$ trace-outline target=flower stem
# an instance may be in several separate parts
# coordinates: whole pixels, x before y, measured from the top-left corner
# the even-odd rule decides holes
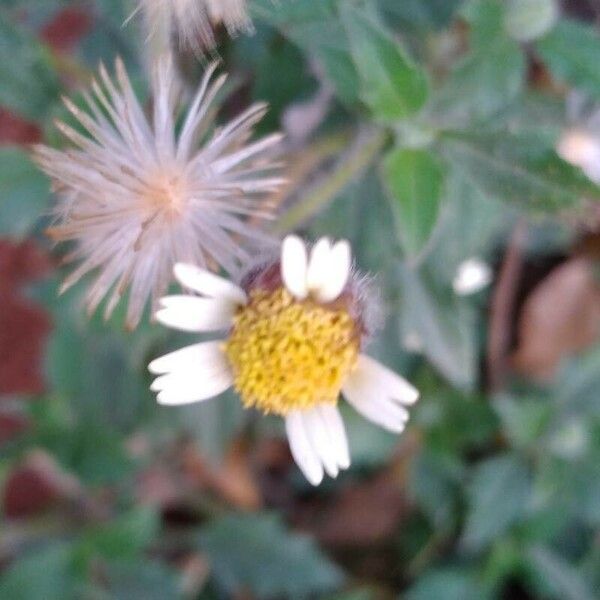
[[[341,192],[351,181],[357,177],[369,166],[385,145],[388,139],[387,131],[379,130],[362,131],[358,133],[351,148],[341,159],[327,178],[300,198],[278,221],[274,226],[274,231],[278,233],[284,233],[295,229],[307,221]],[[344,149],[348,144],[347,138],[339,137],[333,154]]]

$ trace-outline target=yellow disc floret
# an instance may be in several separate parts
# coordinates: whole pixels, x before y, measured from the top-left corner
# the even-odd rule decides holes
[[[233,370],[236,389],[246,407],[254,407],[266,413],[286,414],[291,410],[308,408],[320,403],[336,403],[346,375],[354,368],[358,356],[359,340],[356,324],[344,306],[322,306],[309,299],[298,302],[284,287],[274,291],[256,290],[251,292],[248,304],[237,313],[225,350]]]

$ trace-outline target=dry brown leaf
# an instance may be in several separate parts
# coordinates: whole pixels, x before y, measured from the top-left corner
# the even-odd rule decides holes
[[[392,536],[398,527],[407,507],[407,501],[396,479],[389,470],[367,481],[352,484],[344,488],[326,504],[319,503],[306,508],[299,517],[298,524],[301,529],[310,531],[326,546],[340,548],[352,548],[370,546],[384,542]]]
[[[262,498],[254,477],[250,462],[250,452],[245,439],[237,438],[231,444],[222,465],[218,467],[210,465],[201,455],[195,445],[191,444],[186,447],[182,454],[183,468],[188,478],[197,485],[205,488],[236,508],[243,510],[258,510],[262,505]]]
[[[587,348],[600,338],[600,287],[593,271],[593,263],[588,259],[583,257],[569,260],[558,267],[536,287],[527,299],[523,307],[518,324],[518,346],[512,358],[512,365],[522,374],[541,381],[546,381],[554,376],[562,359]]]

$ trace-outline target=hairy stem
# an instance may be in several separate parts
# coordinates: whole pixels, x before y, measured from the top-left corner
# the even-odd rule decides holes
[[[370,165],[386,144],[388,137],[386,132],[381,130],[372,130],[366,133],[362,131],[356,137],[349,151],[342,157],[333,170],[327,177],[301,197],[279,220],[274,226],[274,230],[278,233],[291,231],[306,222],[338,195],[351,181],[357,177]],[[331,156],[341,151],[348,146],[348,139],[344,136],[340,136],[327,146],[327,154]]]

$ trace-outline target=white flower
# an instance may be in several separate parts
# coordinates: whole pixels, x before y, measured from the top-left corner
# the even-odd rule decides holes
[[[492,279],[492,271],[489,265],[480,259],[473,257],[462,262],[458,267],[453,283],[453,288],[456,294],[464,296],[476,293],[489,285]]]
[[[93,82],[92,93],[85,93],[86,111],[65,99],[66,106],[88,135],[60,122],[56,125],[74,146],[64,151],[38,145],[34,156],[42,169],[53,179],[59,202],[55,211],[57,223],[48,232],[57,241],[74,240],[76,248],[69,258],[83,261],[64,282],[64,290],[90,271],[98,273],[85,298],[91,313],[111,291],[105,312],[108,317],[128,286],[130,290],[127,318],[128,327],[136,327],[148,299],[156,300],[165,293],[172,278],[173,265],[179,261],[189,261],[205,267],[220,266],[233,273],[249,257],[248,249],[265,242],[267,236],[244,220],[271,216],[259,204],[260,196],[277,189],[283,180],[268,175],[274,166],[264,155],[281,139],[278,133],[248,144],[253,128],[266,112],[265,104],[256,104],[221,128],[213,130],[214,98],[226,79],[223,75],[211,83],[214,65],[208,69],[176,135],[176,109],[179,93],[171,61],[162,59],[155,67],[153,75],[153,114],[149,121],[135,95],[122,62],[116,61],[116,82],[111,79],[104,68],[100,69],[101,83]]]
[[[562,133],[556,145],[556,150],[560,157],[571,164],[580,168],[590,180],[600,185],[600,107],[591,105],[587,98],[579,92],[572,92],[567,98],[567,117],[569,121],[569,125]]]
[[[249,31],[253,28],[247,11],[246,0],[141,0],[137,9],[143,11],[150,39],[166,29],[169,34],[174,29],[182,46],[196,50],[204,48],[212,48],[215,44],[213,27],[223,24],[231,36],[243,30]]]
[[[155,316],[164,325],[187,331],[199,332],[228,330],[223,340],[198,343],[154,360],[149,366],[150,371],[158,376],[150,388],[158,393],[158,402],[165,405],[179,405],[208,399],[234,386],[245,406],[284,417],[292,456],[312,485],[320,484],[325,472],[333,477],[350,465],[347,437],[337,404],[340,393],[363,416],[384,428],[400,434],[409,418],[407,407],[418,400],[418,391],[401,377],[360,351],[369,327],[365,314],[363,282],[352,272],[350,245],[345,240],[332,244],[326,237],[317,242],[309,254],[303,241],[294,235],[284,240],[280,259],[251,270],[239,286],[191,265],[175,265],[175,275],[182,285],[200,295],[169,296],[161,300],[163,307]]]

